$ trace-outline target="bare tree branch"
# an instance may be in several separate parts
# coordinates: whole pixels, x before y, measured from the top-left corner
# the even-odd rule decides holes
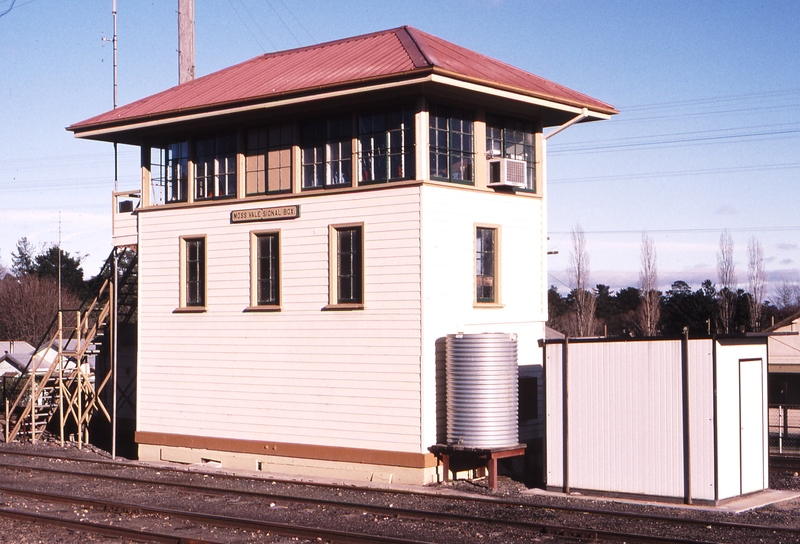
[[[660,299],[658,289],[657,257],[654,242],[646,233],[642,233],[640,260],[641,260],[641,267],[639,275],[639,288],[642,300],[637,313],[639,328],[644,336],[653,336],[657,334],[657,329],[660,316]]]
[[[574,318],[575,322],[574,333],[578,336],[589,336],[594,334],[594,318],[596,299],[589,287],[590,266],[584,233],[580,225],[576,225],[571,232],[572,242],[572,251],[568,271],[568,281],[574,294],[575,306]]]
[[[761,244],[755,237],[751,237],[748,244],[748,290],[749,294],[748,301],[750,317],[750,324],[751,330],[756,331],[761,330],[762,308],[766,290],[766,272],[764,268],[763,255],[763,250]]]
[[[27,275],[20,278],[8,275],[0,283],[0,339],[7,340],[24,340],[32,344],[39,341],[58,312],[58,289],[57,282],[50,278],[41,278],[31,275]],[[67,289],[62,289],[62,299],[65,307],[76,308],[80,305],[80,299]]]
[[[717,255],[717,266],[718,282],[721,288],[718,290],[719,318],[723,333],[730,333],[734,325],[737,281],[733,259],[733,253],[734,245],[732,237],[726,230],[720,235],[719,252]]]

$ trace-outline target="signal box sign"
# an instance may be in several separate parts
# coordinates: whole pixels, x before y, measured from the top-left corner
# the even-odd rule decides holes
[[[289,219],[293,219],[300,216],[300,205],[286,206],[231,211],[231,223],[237,223],[267,221]]]

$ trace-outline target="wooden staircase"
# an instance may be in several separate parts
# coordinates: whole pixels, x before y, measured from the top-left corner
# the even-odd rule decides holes
[[[18,439],[34,441],[57,419],[63,444],[66,425],[76,429],[79,446],[88,439],[89,422],[98,411],[110,421],[111,417],[99,395],[113,377],[111,369],[102,376],[96,376],[89,357],[98,354],[97,345],[103,342],[106,335],[113,335],[116,324],[134,319],[137,305],[137,255],[132,249],[115,249],[106,261],[100,273],[95,279],[93,293],[86,298],[78,310],[60,311],[12,390],[18,391],[13,403],[6,403],[5,427],[6,442]],[[114,266],[117,258],[120,266]]]

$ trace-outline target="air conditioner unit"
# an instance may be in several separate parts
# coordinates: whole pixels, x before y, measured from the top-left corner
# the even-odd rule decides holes
[[[503,187],[526,188],[526,170],[527,166],[526,161],[506,158],[499,158],[488,160],[488,187]]]

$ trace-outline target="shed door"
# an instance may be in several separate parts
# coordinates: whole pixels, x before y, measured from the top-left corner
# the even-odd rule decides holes
[[[739,385],[740,401],[740,412],[741,494],[764,490],[764,465],[763,390],[763,363],[761,359],[739,361],[740,379]]]

